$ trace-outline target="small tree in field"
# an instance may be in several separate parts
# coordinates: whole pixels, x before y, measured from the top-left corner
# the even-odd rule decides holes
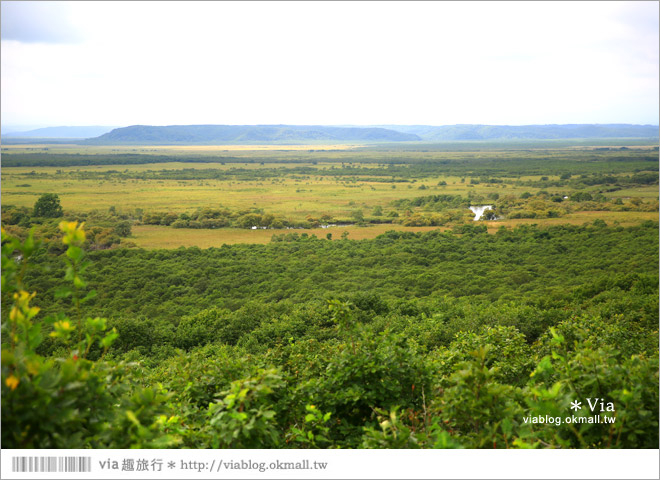
[[[132,231],[130,222],[126,221],[122,221],[117,224],[114,229],[114,233],[121,237],[127,237],[131,235]]]
[[[55,218],[63,216],[63,212],[58,195],[56,194],[49,193],[41,195],[41,196],[34,205],[33,216],[40,217]]]

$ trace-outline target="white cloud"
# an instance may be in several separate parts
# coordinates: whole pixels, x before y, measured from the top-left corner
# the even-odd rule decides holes
[[[656,2],[147,2],[75,2],[67,5],[67,17],[82,40],[77,43],[29,43],[2,38],[2,123],[98,124],[247,123],[348,124],[416,123],[437,124],[470,123],[514,124],[531,123],[658,123],[658,27]]]

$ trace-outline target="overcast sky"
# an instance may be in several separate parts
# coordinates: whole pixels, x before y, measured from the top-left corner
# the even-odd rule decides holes
[[[178,124],[415,124],[442,125],[462,123],[486,124],[611,123],[659,124],[659,2],[166,2],[1,2],[1,110],[3,126]]]

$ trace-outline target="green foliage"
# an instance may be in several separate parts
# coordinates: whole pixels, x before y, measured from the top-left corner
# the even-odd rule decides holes
[[[473,352],[478,351],[483,347],[484,351],[483,365],[490,369],[495,380],[505,384],[521,386],[525,384],[534,366],[532,350],[525,338],[515,327],[497,326],[487,328],[482,332],[478,334],[470,332],[459,332],[455,339],[447,349],[441,351],[439,361],[439,367],[444,374],[450,375],[458,363],[467,361],[473,356]]]
[[[375,409],[378,421],[378,427],[369,426],[365,427],[362,444],[362,448],[387,448],[412,449],[421,447],[419,438],[415,431],[407,426],[400,420],[397,406],[388,412],[382,409]]]
[[[137,389],[132,395],[123,395],[119,409],[112,419],[112,424],[106,427],[100,436],[101,444],[112,446],[127,445],[122,448],[174,448],[181,442],[180,436],[171,432],[179,432],[175,429],[171,428],[172,424],[176,424],[177,417],[165,415],[166,410],[165,405],[170,396],[158,391],[158,388],[148,388]]]
[[[209,418],[208,426],[211,448],[260,448],[277,447],[281,441],[279,429],[276,422],[277,412],[271,398],[286,385],[276,369],[269,370],[260,370],[255,377],[232,382],[230,389],[221,395],[222,399],[209,405],[207,414]]]
[[[331,446],[331,441],[329,437],[330,427],[327,425],[330,420],[332,414],[329,412],[324,414],[315,405],[305,405],[306,413],[300,427],[293,425],[288,434],[287,442],[292,446],[296,446],[302,448],[323,448]]]
[[[603,319],[602,317],[584,314],[578,317],[574,316],[560,322],[551,330],[546,331],[540,338],[536,347],[538,352],[541,356],[550,355],[553,348],[555,336],[558,335],[565,340],[564,346],[570,351],[582,342],[589,341],[591,345],[597,348],[608,346],[613,346],[625,357],[642,353],[648,356],[653,356],[657,354],[658,347],[657,343],[649,338],[648,330],[637,322],[620,314],[608,319]]]
[[[488,368],[487,361],[490,345],[486,345],[473,352],[471,359],[458,365],[456,371],[449,379],[448,384],[438,402],[437,407],[453,435],[459,435],[463,443],[475,448],[491,447],[493,448],[512,447],[515,439],[514,427],[524,412],[516,400],[520,398],[520,392],[516,388],[497,381],[495,367]]]
[[[376,335],[368,329],[357,326],[350,326],[356,331],[350,345],[342,344],[329,360],[322,376],[318,378],[313,378],[300,387],[323,411],[330,412],[337,422],[331,430],[333,438],[351,445],[351,437],[357,434],[365,423],[371,422],[376,408],[390,409],[396,406],[404,408],[420,408],[422,401],[422,392],[430,387],[430,372],[428,366],[413,344],[407,341],[401,336],[388,331],[383,331]],[[346,320],[339,325],[350,323],[351,317],[349,313]]]
[[[568,303],[588,304],[595,309],[616,308],[616,312],[655,323],[651,297],[658,287],[628,295],[615,284],[605,283],[622,271],[635,271],[639,276],[656,275],[658,240],[656,224],[619,228],[602,228],[590,226],[521,227],[491,236],[482,222],[472,222],[454,230],[459,234],[434,232],[419,234],[392,231],[370,241],[322,241],[309,238],[293,242],[274,242],[268,245],[236,245],[204,250],[194,248],[156,251],[120,250],[89,251],[86,256],[95,263],[85,274],[90,288],[100,292],[112,292],[91,300],[86,306],[89,315],[103,317],[138,316],[175,322],[206,309],[238,310],[249,301],[271,305],[285,299],[295,303],[337,298],[348,292],[368,291],[387,302],[408,298],[470,297],[472,302],[486,306],[496,301],[545,306],[540,309],[554,315],[548,307]],[[44,293],[39,304],[48,315],[61,309],[51,296],[64,282],[56,276],[27,271],[26,284]],[[532,340],[547,329],[549,319],[540,324],[537,318],[519,318],[515,326]],[[54,272],[61,268],[61,259],[40,254],[37,264]],[[611,298],[590,299],[602,289],[609,290]],[[255,319],[269,314],[260,307],[254,309]],[[235,342],[238,326],[226,338]],[[249,326],[255,321],[244,318]]]
[[[131,227],[131,223],[128,221],[120,221],[114,228],[114,232],[120,237],[126,237],[130,236],[132,232]]]
[[[33,210],[33,216],[38,217],[55,218],[63,216],[63,212],[58,194],[47,193],[41,195],[35,204]]]
[[[6,230],[11,235],[21,239],[27,238],[29,230],[33,230],[35,236],[39,237],[50,253],[60,253],[65,250],[59,239],[60,231],[59,226],[62,214],[55,218],[36,217],[34,212],[23,207],[7,206],[3,205],[2,220]],[[82,247],[93,250],[109,248],[121,242],[120,236],[128,236],[131,232],[131,222],[127,220],[122,220],[120,216],[95,211],[88,213],[78,213],[69,215],[64,219],[68,222],[74,221],[81,222],[85,221],[87,225],[86,231],[86,239]]]
[[[171,446],[177,439],[158,433],[159,424],[153,420],[163,399],[149,391],[137,389],[131,394],[128,365],[92,360],[86,358],[95,344],[105,354],[117,337],[116,331],[108,329],[104,318],[78,317],[77,326],[63,314],[38,320],[39,309],[30,305],[35,295],[24,290],[23,275],[38,246],[31,235],[22,243],[6,234],[2,229],[2,284],[3,296],[12,296],[10,314],[2,321],[2,443],[5,448],[117,448],[156,446]],[[81,276],[85,269],[84,254],[80,246],[85,240],[84,229],[75,222],[61,222],[60,227],[64,234],[63,243],[68,246],[66,253],[68,265],[65,277],[74,287],[61,292],[62,297],[73,295],[77,308],[91,295],[79,300],[78,292],[87,285]],[[48,357],[41,356],[37,350],[49,330],[49,336],[59,342],[67,353]],[[124,427],[122,420],[125,416],[137,427],[132,430]]]
[[[627,228],[601,225],[506,228],[491,236],[479,222],[469,222],[452,232],[420,234],[390,232],[370,241],[326,241],[306,236],[262,246],[244,245],[211,249],[85,251],[93,231],[74,221],[59,223],[65,239],[57,250],[36,241],[29,231],[22,241],[2,231],[2,443],[9,448],[596,448],[658,448],[657,222]],[[597,415],[615,419],[614,423],[564,422],[567,417],[589,420]],[[574,413],[570,404],[577,400],[586,408]],[[550,417],[562,423],[531,421]],[[598,411],[586,409],[589,398]],[[600,412],[601,402],[614,408]]]
[[[321,182],[353,189],[330,207],[291,203],[296,211],[250,203],[186,207],[172,201],[158,207],[128,208],[116,199],[94,210],[49,218],[41,209],[2,205],[2,445],[11,448],[617,448],[658,448],[658,222],[623,227],[583,213],[589,224],[545,226],[543,220],[586,212],[657,212],[657,150],[611,148],[575,150],[538,149],[456,152],[467,147],[448,144],[412,150],[400,147],[305,152],[285,151],[152,155],[3,153],[3,187],[23,196],[53,190],[47,182],[133,183],[140,190],[144,182],[207,186],[221,182],[255,193],[265,183],[290,183],[302,199]],[[348,231],[321,239],[296,231],[274,236],[271,244],[147,251],[121,248],[138,223],[189,229],[310,227],[351,221],[449,228],[422,234],[394,230],[372,240],[348,240]],[[209,168],[111,168],[11,171],[13,165],[126,165],[164,162],[207,163]],[[469,205],[493,204],[496,217],[539,219],[540,226],[525,225],[488,234],[493,223],[473,222]],[[598,413],[615,423],[547,423],[530,419],[591,419]],[[599,406],[596,413],[587,409],[587,398]],[[583,411],[570,410],[575,400],[583,403]],[[601,401],[615,408],[600,413]]]
[[[593,399],[603,403],[612,402],[613,411],[605,410],[597,403],[595,412],[602,417],[615,417],[616,422],[604,424],[594,423],[563,424],[559,427],[543,429],[536,435],[546,443],[564,447],[575,446],[594,448],[658,448],[658,388],[658,363],[657,354],[650,358],[643,355],[622,356],[612,345],[594,346],[595,336],[575,341],[570,351],[565,337],[551,329],[553,347],[550,356],[544,356],[533,373],[527,400],[532,415],[557,414],[568,411],[569,401],[578,400],[586,404],[588,399]],[[581,418],[589,415],[588,408],[584,408],[574,415]]]
[[[229,227],[250,229],[254,227],[261,228],[283,228],[288,226],[306,228],[318,226],[318,221],[310,218],[305,222],[297,222],[270,214],[265,213],[259,209],[232,211],[226,208],[215,209],[211,208],[205,208],[192,212],[177,214],[170,212],[147,212],[142,215],[141,221],[145,224],[170,226],[174,228],[213,229]]]
[[[257,371],[253,363],[230,347],[214,345],[208,345],[188,352],[176,351],[168,357],[157,360],[153,366],[147,367],[146,362],[155,356],[140,356],[142,364],[146,367],[145,372],[149,375],[146,380],[150,382],[159,382],[163,389],[174,394],[168,399],[168,407],[171,417],[176,417],[176,427],[173,431],[180,435],[186,447],[198,447],[202,441],[206,446],[209,441],[208,434],[202,427],[207,426],[207,408],[222,397],[221,393],[230,389],[231,383],[237,379],[245,378]]]

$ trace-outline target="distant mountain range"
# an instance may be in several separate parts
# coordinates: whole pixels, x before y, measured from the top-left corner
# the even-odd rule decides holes
[[[412,133],[419,136],[425,141],[495,140],[522,140],[531,139],[535,140],[593,138],[659,138],[659,127],[651,125],[615,124],[565,124],[563,125],[535,125],[513,126],[481,125],[416,126],[391,126],[383,125],[384,128],[391,128],[404,133]]]
[[[333,126],[279,125],[186,125],[156,126],[138,125],[119,128],[98,126],[92,127],[51,127],[3,135],[5,139],[18,138],[54,138],[82,139],[74,143],[92,145],[176,145],[195,144],[199,145],[248,144],[357,143],[473,141],[579,139],[632,138],[644,138],[655,139],[659,137],[659,127],[651,125],[611,124],[569,124],[565,125],[528,125],[520,126],[464,125],[431,126],[419,125]]]
[[[91,144],[243,144],[266,143],[337,142],[385,142],[420,141],[420,137],[413,133],[404,133],[390,129],[373,127],[296,126],[290,125],[246,125],[242,126],[226,125],[196,125],[150,126],[137,125],[117,129],[93,139],[89,139],[84,143]]]
[[[10,132],[2,135],[8,137],[35,138],[60,138],[85,139],[102,135],[118,127],[112,126],[61,126],[57,127],[48,127],[35,129],[26,131]]]

